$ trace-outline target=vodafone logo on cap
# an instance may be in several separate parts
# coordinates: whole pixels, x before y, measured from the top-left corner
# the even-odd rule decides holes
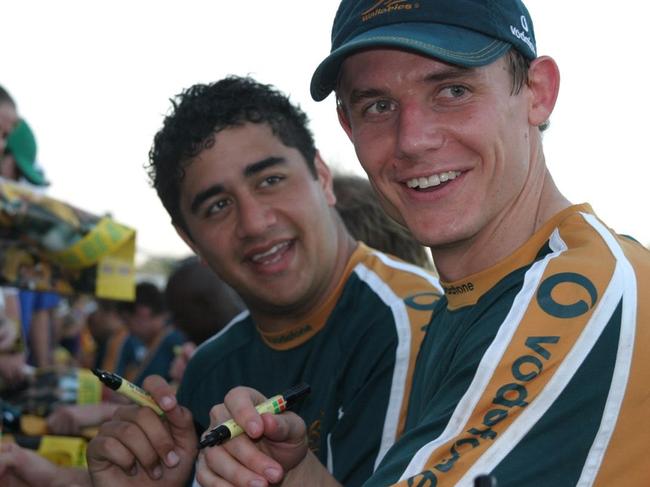
[[[534,55],[536,55],[535,47],[531,39],[527,34],[529,32],[529,28],[528,23],[526,18],[523,14],[520,19],[521,26],[523,30],[521,30],[517,27],[513,25],[510,25],[510,30],[513,36],[525,43]]]

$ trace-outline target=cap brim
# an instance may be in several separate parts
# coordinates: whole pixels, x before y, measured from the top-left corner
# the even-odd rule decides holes
[[[310,91],[313,99],[319,101],[324,100],[335,87],[341,65],[347,56],[355,52],[371,48],[384,47],[400,48],[422,54],[453,64],[468,67],[473,67],[486,65],[496,60],[508,51],[511,45],[507,43],[471,30],[444,24],[426,23],[402,23],[388,25],[369,30],[351,39],[335,50],[317,67],[311,81]]]
[[[48,186],[49,182],[45,178],[44,174],[27,161],[19,154],[14,154],[13,156],[15,160],[18,167],[25,178],[31,183],[37,186]]]

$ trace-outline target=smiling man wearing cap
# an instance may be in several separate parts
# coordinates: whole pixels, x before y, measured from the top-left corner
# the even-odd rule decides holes
[[[310,89],[317,101],[336,91],[338,116],[387,212],[430,248],[445,286],[445,298],[438,303],[419,354],[405,433],[385,457],[365,486],[469,486],[484,473],[496,477],[499,486],[648,485],[650,465],[645,459],[650,432],[648,383],[650,364],[644,350],[650,346],[650,304],[642,298],[650,292],[650,252],[633,240],[616,234],[598,219],[589,204],[573,205],[561,194],[547,169],[541,135],[552,112],[559,89],[559,72],[553,58],[537,55],[532,19],[521,0],[442,0],[434,1],[342,0],[334,22],[331,53],[316,69]],[[232,391],[217,411],[241,424],[256,424],[255,443],[244,437],[222,448],[223,461],[212,473],[236,485],[266,484],[265,469],[282,468],[287,473],[283,485],[337,485],[301,446],[300,420],[289,414],[261,418],[251,406],[263,398],[244,389]],[[292,447],[295,456],[283,456]]]

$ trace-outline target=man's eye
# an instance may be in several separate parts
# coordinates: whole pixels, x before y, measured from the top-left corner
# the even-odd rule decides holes
[[[459,98],[464,96],[468,91],[466,87],[459,85],[453,85],[447,87],[442,90],[442,95],[452,98]]]
[[[210,215],[218,213],[222,211],[231,204],[229,199],[222,199],[216,201],[209,205],[206,211],[206,215]]]
[[[272,186],[277,184],[284,179],[283,177],[276,175],[272,175],[274,176],[269,176],[264,178],[260,186],[265,187]]]
[[[388,112],[392,110],[394,106],[390,100],[377,100],[365,109],[366,113],[371,114],[379,114]]]

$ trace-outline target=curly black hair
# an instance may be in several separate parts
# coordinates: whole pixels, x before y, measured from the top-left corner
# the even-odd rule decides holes
[[[300,108],[292,104],[288,97],[270,85],[262,84],[248,77],[229,76],[211,84],[196,84],[170,99],[172,104],[171,113],[166,116],[162,127],[155,136],[149,155],[148,175],[153,186],[175,225],[188,231],[180,210],[180,184],[184,177],[184,170],[203,150],[211,147],[215,142],[215,136],[221,130],[249,123],[267,123],[275,134],[287,147],[295,148],[301,153],[314,177],[317,177],[314,160],[316,151],[313,135],[308,127],[308,118]]]

